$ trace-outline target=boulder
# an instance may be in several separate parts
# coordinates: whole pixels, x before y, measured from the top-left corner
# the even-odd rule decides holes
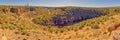
[[[114,31],[113,30],[111,34],[113,39],[114,40],[120,40],[120,30],[115,30]]]

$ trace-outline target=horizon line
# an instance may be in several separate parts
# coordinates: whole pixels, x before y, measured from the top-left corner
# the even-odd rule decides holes
[[[91,7],[95,8],[93,7],[98,8],[103,8],[106,7],[104,8],[109,7],[120,7],[120,6],[84,6],[72,5],[65,5],[53,6],[48,6],[36,5],[0,5],[1,6],[30,6],[43,7],[89,7],[93,8]]]

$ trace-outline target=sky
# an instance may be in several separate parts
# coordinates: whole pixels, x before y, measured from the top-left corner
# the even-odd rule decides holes
[[[21,6],[29,4],[31,6],[41,6],[54,7],[67,6],[74,6],[87,7],[107,7],[116,6],[120,6],[120,0],[0,0],[0,5],[23,5]]]

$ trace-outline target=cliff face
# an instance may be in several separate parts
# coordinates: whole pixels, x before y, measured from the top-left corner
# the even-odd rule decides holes
[[[70,25],[76,23],[77,23],[84,20],[93,18],[98,17],[101,15],[102,15],[102,13],[95,10],[91,10],[81,9],[73,9],[65,11],[67,13],[64,15],[56,15],[53,19],[53,20],[55,24],[55,25],[59,26],[63,26]]]
[[[22,13],[27,13],[35,10],[35,8],[31,7],[27,8],[29,7],[20,7],[16,8],[13,7],[9,8],[5,8],[1,9],[3,13],[8,14],[9,13],[13,13],[19,15],[24,14]]]

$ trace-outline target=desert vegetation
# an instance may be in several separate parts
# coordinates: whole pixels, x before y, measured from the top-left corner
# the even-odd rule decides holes
[[[101,37],[106,37],[107,33],[106,34],[106,30],[110,31],[114,31],[112,29],[108,28],[107,29],[108,25],[112,25],[110,23],[117,23],[111,27],[115,27],[115,31],[118,27],[119,29],[119,22],[118,22],[120,15],[119,17],[120,13],[120,7],[116,7],[100,8],[95,8],[79,7],[43,7],[27,6],[0,6],[0,29],[6,33],[8,38],[8,39],[15,40],[13,39],[20,40],[28,40],[26,39],[41,40],[39,39],[44,40],[48,39],[53,40],[53,39],[58,40],[63,40],[61,39],[65,40],[72,39],[70,40],[74,39],[78,40],[79,39],[88,40],[93,38],[91,37],[95,37],[97,36]],[[13,37],[13,38],[9,37],[9,34],[6,32],[10,32]],[[15,35],[19,35],[20,36],[15,36],[19,38],[14,38],[14,34]],[[117,15],[117,18],[113,16]],[[86,38],[89,36],[91,38]],[[105,40],[109,39],[110,38],[106,38],[107,39]],[[117,22],[114,21],[118,20],[117,21]],[[87,33],[91,32],[90,33],[90,34]],[[97,33],[100,32],[102,33]],[[101,39],[101,38],[97,38],[100,39]],[[108,35],[107,37],[109,37]],[[103,38],[104,40],[105,38]],[[111,21],[112,19],[112,22]],[[41,37],[42,36],[44,37]],[[34,37],[36,38],[33,38]]]

